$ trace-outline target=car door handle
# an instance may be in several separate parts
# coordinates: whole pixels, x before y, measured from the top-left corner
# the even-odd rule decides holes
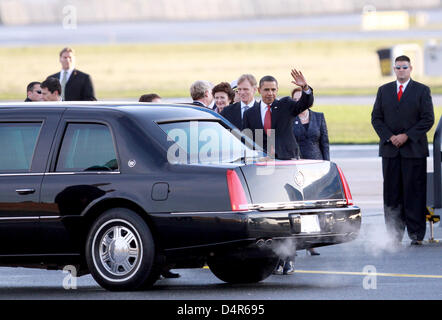
[[[21,195],[31,194],[35,192],[35,189],[33,188],[24,188],[20,189],[16,189],[16,192]]]

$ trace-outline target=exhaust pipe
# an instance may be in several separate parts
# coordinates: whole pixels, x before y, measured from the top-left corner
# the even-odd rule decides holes
[[[273,243],[273,239],[269,238],[271,239],[260,239],[256,241],[256,245],[261,248],[265,246],[267,247],[271,247]]]
[[[264,239],[260,239],[256,241],[256,245],[261,248],[265,245],[265,241]]]

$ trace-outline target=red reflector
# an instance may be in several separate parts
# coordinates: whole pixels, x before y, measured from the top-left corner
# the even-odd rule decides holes
[[[341,169],[340,169],[338,165],[337,167],[344,190],[345,196],[346,197],[347,205],[353,205],[353,201],[349,186],[345,177]]]
[[[227,170],[227,182],[229,193],[232,211],[248,211],[248,204],[245,192],[241,182],[236,172],[232,170]]]

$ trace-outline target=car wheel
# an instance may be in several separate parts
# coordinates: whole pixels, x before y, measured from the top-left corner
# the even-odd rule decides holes
[[[93,277],[103,288],[115,291],[140,289],[153,284],[159,276],[155,266],[155,246],[152,234],[148,226],[143,219],[134,212],[128,209],[122,208],[114,208],[103,213],[93,224],[88,235],[86,245],[86,260],[90,271]]]
[[[230,283],[255,283],[263,280],[270,276],[275,268],[279,260],[278,258],[261,258],[241,259],[229,258],[221,259],[212,259],[208,261],[208,265],[213,274],[222,281]]]

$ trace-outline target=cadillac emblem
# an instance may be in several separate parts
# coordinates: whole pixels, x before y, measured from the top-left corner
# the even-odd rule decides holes
[[[304,183],[304,176],[301,171],[297,171],[294,177],[294,181],[297,186],[302,187],[303,187]]]

